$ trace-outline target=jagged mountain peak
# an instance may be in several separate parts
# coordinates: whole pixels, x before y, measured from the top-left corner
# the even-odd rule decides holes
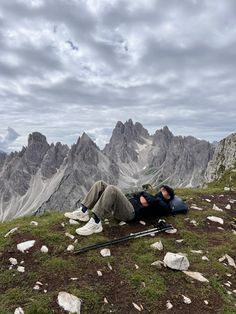
[[[34,132],[30,134],[29,133],[28,142],[28,146],[30,146],[32,144],[38,144],[36,143],[44,144],[48,144],[47,141],[46,136],[45,136],[39,132]]]

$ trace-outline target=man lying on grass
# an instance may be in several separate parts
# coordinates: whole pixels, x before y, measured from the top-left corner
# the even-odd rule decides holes
[[[68,218],[85,222],[88,222],[82,227],[75,230],[77,234],[86,236],[95,233],[102,232],[103,229],[101,220],[111,215],[116,219],[120,221],[131,222],[129,221],[138,220],[149,217],[159,217],[163,215],[167,215],[171,213],[170,201],[174,198],[174,190],[166,185],[162,185],[159,192],[154,196],[144,191],[133,194],[131,198],[127,198],[115,185],[109,185],[103,181],[97,181],[91,188],[81,203],[81,207],[77,210],[72,212],[68,212],[63,215]],[[89,219],[89,209],[92,209],[92,217]]]

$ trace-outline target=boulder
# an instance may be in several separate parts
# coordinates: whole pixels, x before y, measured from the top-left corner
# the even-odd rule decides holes
[[[190,265],[188,260],[187,257],[179,253],[174,253],[168,252],[165,256],[163,261],[165,266],[167,266],[172,269],[179,270],[183,271],[188,269]]]
[[[71,313],[75,313],[80,314],[81,306],[81,299],[73,295],[63,291],[64,292],[59,292],[58,297],[58,302],[59,306],[61,306],[64,310],[69,312]]]

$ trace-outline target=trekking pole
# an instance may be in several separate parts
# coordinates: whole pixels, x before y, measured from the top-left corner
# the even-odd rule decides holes
[[[74,252],[74,254],[79,254],[91,250],[104,247],[122,242],[132,239],[139,238],[145,236],[162,232],[168,230],[173,229],[173,226],[170,224],[163,223],[159,225],[159,226],[152,229],[150,229],[134,233],[128,234],[130,235],[125,236],[115,239],[102,242],[100,242],[84,247],[80,248],[79,250]]]

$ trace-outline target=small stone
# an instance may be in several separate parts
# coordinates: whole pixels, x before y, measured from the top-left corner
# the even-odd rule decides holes
[[[62,221],[61,225],[64,229],[65,226],[65,223],[63,222]]]
[[[108,304],[108,301],[106,297],[104,297],[104,303],[107,304]]]
[[[75,237],[76,236],[72,235],[71,234],[66,232],[65,235],[66,236],[72,239],[72,241]]]
[[[191,303],[191,299],[183,295],[182,294],[183,300],[183,302],[186,304],[190,304]]]
[[[193,205],[189,208],[195,209],[201,211],[204,209],[197,206]]]
[[[232,290],[234,291],[232,292],[236,294],[236,290]]]
[[[36,285],[41,285],[42,286],[44,284],[39,281],[38,282],[37,280]]]
[[[126,225],[126,222],[122,221],[120,221],[119,224],[121,226]]]
[[[184,241],[184,239],[178,239],[174,242],[179,243],[185,242]]]
[[[97,272],[98,276],[102,277],[100,276],[102,276],[102,272],[98,270]]]
[[[206,199],[204,200],[208,202],[211,203],[211,200],[209,199]]]
[[[140,219],[139,223],[143,225],[146,225],[146,222],[145,221],[141,221]]]
[[[138,269],[139,269],[139,267],[136,263],[135,265],[135,268]]]
[[[213,203],[213,208],[211,209],[218,211],[223,211],[223,210],[219,208],[219,207],[214,204]]]
[[[217,227],[218,230],[224,230],[224,228],[222,227]]]
[[[71,219],[69,219],[69,224],[72,225],[77,225],[80,223],[78,221]]]
[[[162,261],[159,260],[154,262],[150,265],[153,266],[154,266],[160,269],[162,268],[164,264],[163,261]]]
[[[227,290],[227,294],[230,295],[232,295],[232,292]]]
[[[46,293],[47,293],[47,289],[44,289],[43,292]]]
[[[9,236],[9,235],[14,233],[14,232],[18,230],[18,227],[16,227],[12,229],[4,235],[5,238]]]
[[[24,253],[25,251],[34,246],[34,245],[36,241],[34,240],[30,240],[28,241],[27,241],[17,244],[17,249],[22,252]]]
[[[236,265],[232,257],[231,257],[227,254],[225,254],[225,255],[220,258],[219,257],[219,262],[223,262],[226,258],[227,260],[229,265],[235,268],[236,268]]]
[[[228,203],[225,207],[225,209],[230,210],[231,209],[231,205],[229,204]]]
[[[203,251],[201,250],[191,250],[192,253],[199,254],[203,254]]]
[[[69,279],[73,281],[75,281],[79,279],[77,277],[73,277]]]
[[[231,283],[230,285],[228,282],[223,284],[226,286],[231,287]]]
[[[142,310],[142,308],[136,304],[137,303],[132,302],[133,305],[135,309],[136,309],[141,312]]]
[[[31,220],[30,225],[38,226],[38,222],[34,221],[32,221]]]
[[[43,245],[40,250],[42,253],[48,253],[48,249],[47,246]]]
[[[210,303],[206,300],[204,300],[204,303],[207,305]]]
[[[201,282],[208,282],[210,281],[206,279],[201,273],[197,272],[187,271],[183,271],[185,274],[192,278],[197,280]]]
[[[32,288],[35,290],[39,290],[40,288],[40,286],[38,285],[36,285]]]
[[[165,266],[167,266],[172,269],[179,270],[186,270],[188,269],[190,265],[188,260],[187,257],[181,254],[168,252],[165,256],[163,261]]]
[[[202,256],[202,260],[206,261],[210,261],[209,260],[207,256]]]
[[[218,222],[216,223],[224,224],[224,222],[222,218],[214,216],[208,216],[207,219],[213,222]]]
[[[228,277],[231,277],[233,275],[229,273],[226,273],[227,278]]]
[[[100,252],[101,256],[106,257],[107,257],[111,256],[111,252],[110,249],[106,248],[102,249]]]
[[[70,252],[74,251],[74,246],[72,245],[68,245],[67,249],[66,250]]]
[[[81,299],[73,295],[66,292],[59,292],[58,297],[58,302],[59,306],[61,306],[64,310],[69,312],[72,313],[80,314],[81,304]]]
[[[13,257],[9,258],[10,263],[13,265],[17,265],[17,263],[18,263],[16,258],[11,258]]]
[[[177,232],[177,229],[173,228],[174,229],[165,230],[165,232],[169,234],[173,234]]]
[[[112,270],[113,269],[110,263],[108,261],[108,265],[107,263],[109,269]]]
[[[230,188],[228,187],[224,187],[224,191],[230,191]]]
[[[195,226],[198,226],[198,224],[196,220],[191,220],[190,223]]]
[[[10,265],[9,268],[9,270],[12,270],[13,269],[13,265]]]
[[[78,243],[78,239],[75,239],[73,243],[75,244]]]
[[[159,242],[156,242],[150,245],[153,249],[157,250],[161,250],[159,251],[163,250],[163,245],[161,241],[157,241]]]
[[[21,266],[18,266],[17,269],[17,271],[22,273],[25,272],[25,267]]]
[[[171,310],[169,309],[173,308],[173,306],[170,301],[171,300],[167,300],[166,305],[167,310]]]
[[[24,310],[20,307],[19,307],[15,309],[14,314],[24,314]]]

